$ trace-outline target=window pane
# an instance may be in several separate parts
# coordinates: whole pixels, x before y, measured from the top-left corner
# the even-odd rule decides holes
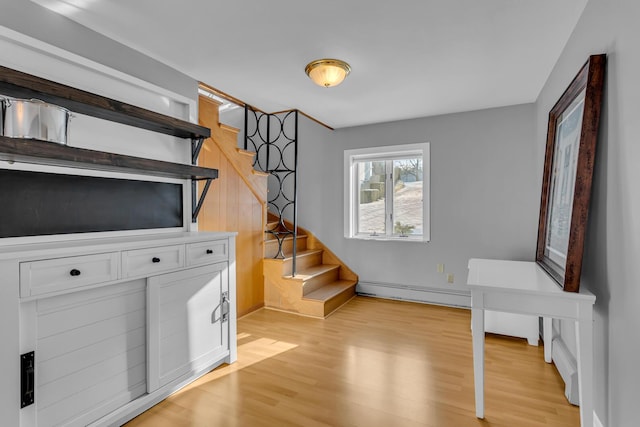
[[[365,234],[374,234],[385,235],[385,228],[385,161],[360,161],[355,164],[356,168],[358,187],[357,222],[358,226],[357,232]]]
[[[419,235],[423,234],[423,162],[421,157],[410,158],[393,161],[393,180],[394,184],[393,193],[393,211],[394,235],[408,235],[415,234]]]

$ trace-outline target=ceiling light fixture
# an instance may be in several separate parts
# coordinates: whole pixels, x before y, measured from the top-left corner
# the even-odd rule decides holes
[[[306,74],[308,75],[313,82],[320,86],[327,87],[337,86],[343,81],[350,72],[351,68],[346,62],[336,59],[319,59],[308,64],[305,69]]]

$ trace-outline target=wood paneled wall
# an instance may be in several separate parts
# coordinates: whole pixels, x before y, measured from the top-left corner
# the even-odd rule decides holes
[[[213,181],[198,218],[198,226],[200,231],[233,231],[238,232],[236,243],[237,305],[238,318],[264,306],[263,254],[264,230],[266,218],[266,177],[257,176],[243,177],[252,161],[252,157],[237,149],[237,130],[219,124],[218,103],[204,96],[199,96],[199,124],[211,128],[212,136],[205,141],[199,159],[199,166],[219,169],[219,178]],[[263,181],[260,185],[252,185],[253,181]]]

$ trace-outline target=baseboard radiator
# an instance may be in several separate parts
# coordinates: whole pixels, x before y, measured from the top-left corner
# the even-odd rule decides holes
[[[356,293],[359,295],[415,302],[457,307],[470,308],[471,304],[470,294],[468,291],[452,290],[437,288],[422,287],[378,282],[369,282],[360,280],[356,288]]]

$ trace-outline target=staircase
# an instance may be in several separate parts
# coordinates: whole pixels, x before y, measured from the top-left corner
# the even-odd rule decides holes
[[[204,142],[199,160],[200,165],[219,169],[220,177],[214,181],[199,216],[199,230],[225,230],[239,232],[236,240],[237,310],[240,315],[247,314],[263,306],[320,318],[328,316],[354,296],[358,277],[327,248],[309,232],[267,211],[267,207],[282,214],[289,200],[275,200],[286,191],[270,189],[268,180],[277,174],[294,172],[286,167],[292,159],[285,159],[282,152],[290,153],[286,146],[279,149],[270,148],[280,139],[268,134],[266,140],[248,147],[246,130],[252,128],[251,135],[257,140],[259,136],[257,120],[251,127],[247,123],[248,111],[245,107],[245,149],[238,148],[238,129],[219,123],[219,102],[207,96],[199,95],[199,123],[211,129],[211,138]],[[295,274],[292,278],[294,249],[292,231],[297,228]],[[262,163],[258,162],[260,143],[268,145],[263,151]],[[278,152],[281,157],[274,163],[273,158]],[[281,124],[280,133],[284,135],[285,124]],[[284,111],[285,117],[298,117]],[[286,144],[294,142],[285,135]],[[278,238],[283,242],[281,252]],[[297,141],[297,124],[294,133]]]
[[[282,250],[280,254],[277,232],[281,226],[276,218],[269,213],[269,222],[264,245],[265,257],[264,261],[265,307],[313,317],[325,318],[351,299],[355,294],[355,287],[358,280],[357,276],[350,270],[330,251],[310,233],[299,227],[296,245],[296,274],[291,276],[293,260],[293,236],[282,237]]]
[[[286,311],[319,318],[325,318],[348,301],[354,296],[358,277],[327,248],[309,232],[297,226],[298,110],[290,110],[277,113],[264,113],[245,104],[244,149],[255,153],[253,167],[268,174],[267,225],[265,229],[263,269],[264,285],[264,304],[266,308]]]

